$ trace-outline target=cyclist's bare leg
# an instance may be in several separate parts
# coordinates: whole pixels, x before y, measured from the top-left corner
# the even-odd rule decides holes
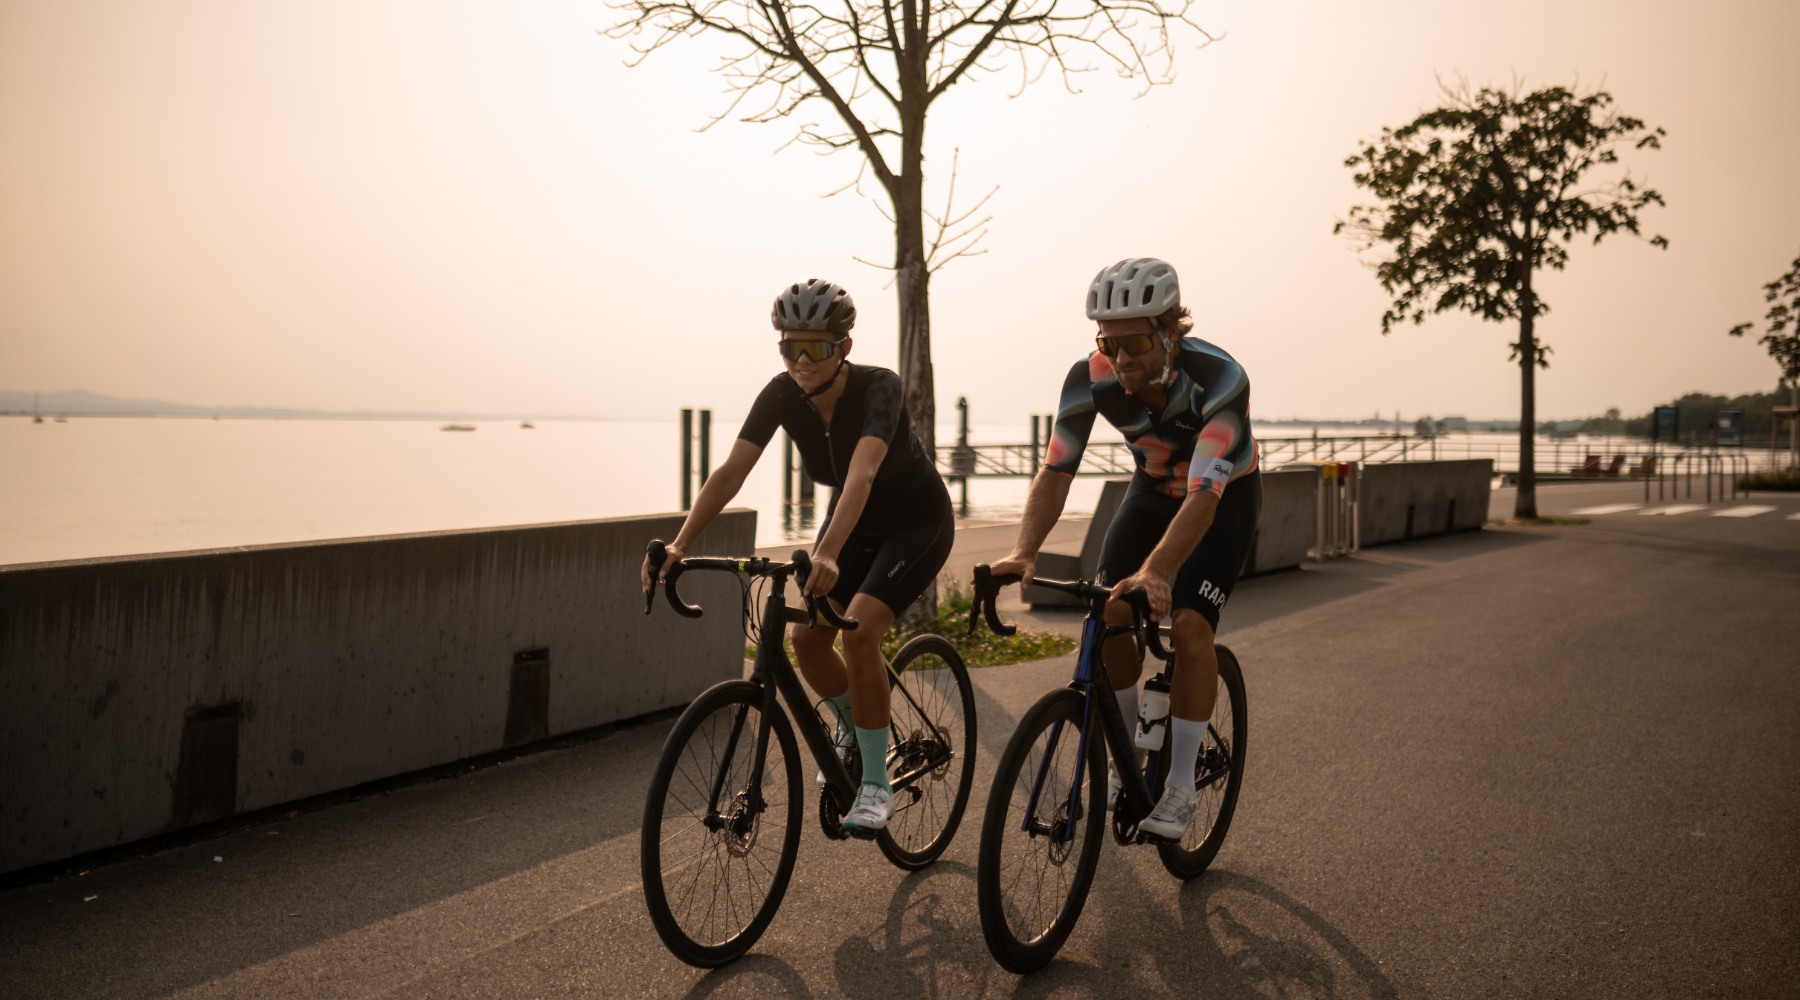
[[[843,633],[844,646],[853,718],[857,727],[863,729],[882,729],[888,726],[890,689],[886,676],[886,665],[881,653],[881,641],[896,619],[893,612],[882,600],[860,592],[850,602],[846,615],[860,623],[857,629]]]
[[[844,660],[834,646],[839,630],[827,627],[816,627],[801,623],[795,623],[789,633],[795,653],[795,661],[799,672],[819,698],[832,699],[844,694],[848,687],[848,676]]]
[[[1135,686],[1141,676],[1142,664],[1138,657],[1135,640],[1131,634],[1123,634],[1106,639],[1102,648],[1102,660],[1112,687],[1115,691]],[[1121,601],[1109,600],[1105,607],[1104,620],[1107,624],[1117,626],[1130,626],[1133,619],[1131,606]]]
[[[1177,718],[1203,722],[1210,719],[1216,698],[1218,670],[1214,641],[1214,630],[1205,618],[1190,608],[1176,608],[1172,620],[1176,666],[1170,694],[1171,712]]]

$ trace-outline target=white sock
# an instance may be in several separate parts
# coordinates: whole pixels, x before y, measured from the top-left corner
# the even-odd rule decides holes
[[[1182,787],[1192,792],[1197,777],[1196,772],[1197,757],[1208,730],[1208,722],[1184,719],[1170,716],[1170,769],[1165,783],[1167,787]]]

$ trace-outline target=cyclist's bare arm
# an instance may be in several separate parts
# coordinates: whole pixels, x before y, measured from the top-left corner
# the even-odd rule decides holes
[[[692,543],[735,496],[763,451],[761,447],[741,438],[736,440],[730,452],[720,467],[709,475],[674,541],[667,544],[668,559],[664,564],[665,575],[669,565],[684,557]],[[641,569],[641,585],[647,594],[657,581],[652,580],[649,562],[647,557]]]
[[[827,595],[837,580],[836,560],[866,506],[876,473],[888,451],[887,441],[875,436],[860,437],[854,450],[849,468],[827,531],[814,550],[813,571],[804,591],[812,595]]]
[[[1118,582],[1112,590],[1114,598],[1132,589],[1143,587],[1149,596],[1154,617],[1160,620],[1169,615],[1171,602],[1170,585],[1175,575],[1193,552],[1213,522],[1220,497],[1208,489],[1190,491],[1158,543],[1140,568],[1131,576]]]
[[[1196,490],[1189,493],[1158,544],[1146,560],[1142,571],[1155,573],[1169,581],[1193,553],[1213,522],[1220,499],[1219,495],[1207,490]]]
[[[1022,576],[1021,587],[1029,586],[1035,575],[1035,559],[1045,539],[1060,517],[1073,481],[1073,475],[1046,467],[1037,472],[1030,488],[1014,549],[1007,557],[991,564],[990,569],[996,576],[1016,574]]]

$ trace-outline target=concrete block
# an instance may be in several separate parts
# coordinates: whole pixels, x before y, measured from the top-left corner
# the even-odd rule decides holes
[[[674,537],[682,515],[670,515],[0,567],[0,873],[65,858],[227,815],[271,806],[685,704],[709,685],[741,674],[743,641],[737,583],[718,574],[697,574],[683,592],[715,613],[697,620],[680,619],[665,605],[646,618],[636,576],[647,540]],[[751,554],[756,513],[733,509],[720,515],[694,554]]]
[[[1491,459],[1365,464],[1360,470],[1358,522],[1360,546],[1368,546],[1463,530],[1479,529],[1485,522],[1493,473]]]

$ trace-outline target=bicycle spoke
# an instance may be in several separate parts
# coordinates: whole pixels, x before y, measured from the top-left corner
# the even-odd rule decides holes
[[[798,764],[791,756],[792,734],[783,718],[770,720],[760,788],[750,783],[762,727],[759,689],[747,684],[704,696],[678,722],[652,785],[653,820],[644,828],[646,899],[659,934],[678,956],[696,965],[716,965],[742,952],[768,922],[784,890],[798,840],[793,786]]]

